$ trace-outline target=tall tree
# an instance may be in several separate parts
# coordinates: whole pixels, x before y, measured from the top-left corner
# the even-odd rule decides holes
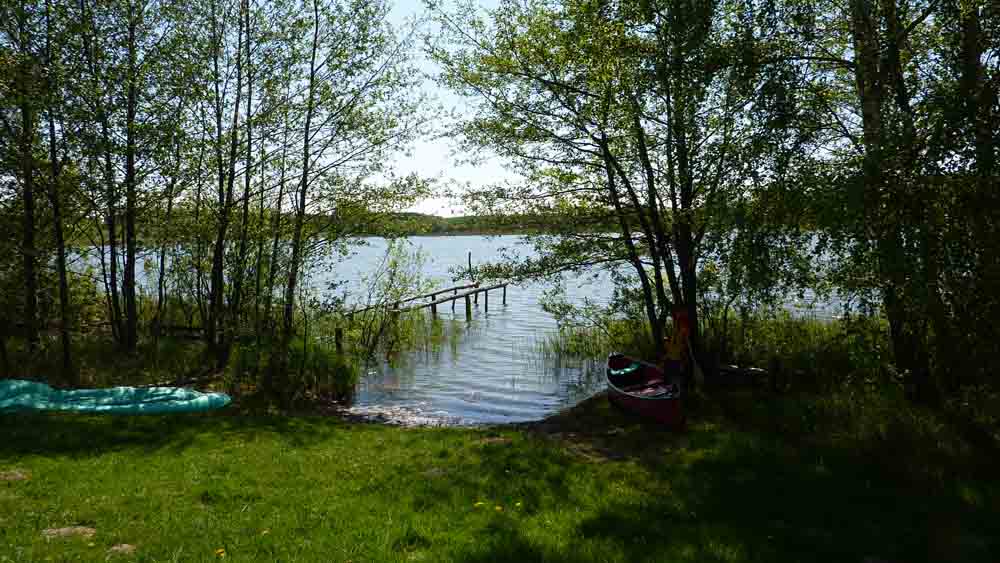
[[[215,120],[215,147],[217,171],[219,205],[216,236],[213,249],[207,338],[215,353],[217,367],[223,367],[228,359],[228,341],[224,325],[225,264],[226,240],[234,197],[233,192],[236,173],[236,163],[238,152],[238,130],[243,78],[243,19],[244,2],[240,1],[238,17],[237,45],[234,57],[236,74],[235,99],[229,131],[229,156],[224,158],[224,143],[223,116],[225,109],[224,92],[220,92],[224,78],[220,66],[225,39],[217,3],[213,0],[211,20],[213,56],[213,73]]]
[[[17,27],[15,38],[18,60],[18,79],[16,85],[17,104],[20,114],[19,149],[21,195],[23,203],[23,234],[22,246],[24,285],[24,322],[26,339],[30,350],[34,351],[39,344],[37,294],[38,280],[36,268],[35,214],[35,185],[34,144],[36,121],[35,98],[38,88],[36,83],[38,65],[34,48],[33,25],[33,10],[30,4],[22,2],[15,8]]]
[[[254,167],[253,156],[253,90],[254,86],[253,75],[253,59],[254,47],[252,41],[251,11],[248,0],[247,5],[243,12],[244,20],[246,61],[247,89],[246,108],[245,112],[246,146],[244,164],[244,190],[241,198],[242,204],[241,229],[238,244],[237,261],[232,283],[233,287],[231,306],[233,310],[233,331],[238,330],[240,309],[244,279],[246,274],[246,265],[248,246],[249,222],[249,214],[251,195],[251,186]]]
[[[50,175],[47,193],[53,216],[53,228],[55,233],[60,319],[60,334],[62,353],[62,369],[66,377],[74,378],[71,351],[69,304],[70,299],[64,230],[64,220],[61,190],[63,164],[60,157],[56,129],[56,113],[62,105],[62,99],[59,91],[62,87],[54,76],[60,65],[54,54],[53,37],[55,31],[53,25],[54,15],[50,0],[45,1],[45,53],[47,72],[46,88],[47,92],[47,110]]]
[[[475,191],[470,196],[480,207],[502,213],[547,214],[559,234],[534,237],[539,256],[492,272],[498,276],[544,275],[567,269],[628,266],[631,275],[619,279],[636,281],[654,346],[662,353],[665,324],[675,306],[685,307],[692,325],[691,346],[697,356],[700,351],[698,272],[705,252],[706,234],[723,226],[720,218],[732,199],[754,188],[749,180],[778,130],[756,126],[759,116],[771,117],[777,110],[759,87],[761,68],[780,64],[741,57],[741,53],[767,50],[766,41],[753,41],[772,21],[744,17],[756,3],[724,2],[608,2],[583,1],[548,4],[501,3],[484,21],[470,5],[452,12],[436,10],[444,32],[429,51],[444,68],[444,83],[478,101],[476,114],[457,128],[473,149],[486,149],[515,161],[525,174],[524,185]],[[603,228],[580,233],[581,223],[618,227],[617,236],[609,236]],[[782,91],[782,74],[773,72],[771,91]]]

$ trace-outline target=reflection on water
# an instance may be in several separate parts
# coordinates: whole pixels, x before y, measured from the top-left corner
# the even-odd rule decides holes
[[[542,356],[539,344],[545,335],[558,329],[553,317],[541,309],[540,302],[545,285],[532,283],[508,287],[506,306],[501,305],[499,291],[491,296],[489,313],[484,313],[483,300],[473,306],[473,322],[466,324],[464,301],[458,301],[454,310],[447,306],[439,307],[440,326],[445,332],[444,345],[403,354],[392,361],[373,366],[358,386],[355,403],[348,409],[351,413],[402,424],[478,424],[536,420],[584,400],[604,388],[603,358],[581,359]],[[475,263],[497,259],[500,249],[517,247],[521,239],[515,236],[491,237],[459,236],[451,237],[414,237],[408,240],[427,255],[423,271],[443,288],[453,284],[449,268],[465,266],[469,251]],[[382,239],[369,239],[370,244],[337,268],[337,273],[314,277],[315,287],[321,288],[334,281],[344,281],[349,291],[360,291],[357,281],[378,262],[387,245]],[[566,298],[581,304],[584,298],[605,304],[613,293],[608,275],[586,275],[566,282]],[[804,300],[790,301],[786,306],[797,314],[810,314],[811,295]],[[832,304],[821,304],[819,314],[830,313]],[[530,248],[521,248],[521,255],[531,255]]]
[[[464,300],[439,308],[440,322],[427,330],[441,330],[440,345],[405,353],[389,362],[373,366],[358,386],[355,403],[348,409],[351,413],[397,423],[424,424],[474,424],[536,420],[575,404],[603,388],[603,361],[542,356],[539,344],[544,337],[558,328],[553,317],[541,309],[540,302],[545,285],[534,283],[509,286],[506,305],[501,305],[500,290],[491,295],[489,314],[484,312],[484,303],[473,304],[472,323],[466,323]],[[411,237],[408,242],[425,253],[423,273],[442,287],[454,285],[450,268],[465,268],[469,251],[474,264],[497,259],[501,248],[518,248],[521,255],[532,255],[531,249],[521,246],[521,237],[452,236],[448,237]],[[324,299],[332,297],[330,287],[336,286],[338,297],[346,291],[348,305],[363,299],[361,280],[379,264],[388,245],[384,239],[366,239],[367,244],[344,262],[314,265],[307,284]],[[580,304],[585,299],[605,304],[612,294],[612,285],[607,275],[585,275],[565,282],[565,297]],[[807,294],[805,300],[792,300],[785,306],[799,314],[814,314],[815,300]],[[820,315],[839,312],[837,303],[819,304]],[[140,271],[136,274],[143,286],[151,289],[153,278]]]
[[[348,409],[349,413],[402,424],[474,424],[536,420],[564,407],[572,406],[603,388],[603,374],[598,361],[542,357],[534,340],[534,334],[542,334],[537,328],[523,329],[517,317],[528,316],[527,312],[517,313],[510,303],[507,308],[491,309],[488,315],[477,309],[478,318],[466,326],[463,310],[456,311],[455,316],[462,318],[446,330],[462,332],[460,338],[446,338],[447,345],[412,351],[370,367],[367,374],[359,384],[354,404]]]
[[[539,302],[545,286],[535,283],[509,286],[506,305],[502,305],[499,290],[491,294],[489,312],[484,312],[484,299],[473,305],[473,321],[467,324],[464,301],[459,299],[453,312],[450,306],[439,307],[439,322],[432,328],[428,320],[428,330],[444,330],[442,345],[404,353],[390,361],[371,366],[359,385],[350,412],[392,422],[427,424],[477,424],[536,420],[585,399],[604,387],[601,361],[541,357],[538,344],[543,337],[557,328],[554,318],[542,309]],[[516,246],[519,237],[458,237],[413,237],[409,241],[427,255],[423,273],[443,287],[453,284],[449,268],[464,266],[471,250],[474,263],[496,259],[500,248]],[[341,265],[335,275],[315,280],[318,288],[333,280],[346,280],[348,289],[381,257],[386,242],[372,238],[371,243]],[[612,287],[606,277],[588,277],[567,284],[568,298],[579,301],[585,297],[602,302],[611,297]]]

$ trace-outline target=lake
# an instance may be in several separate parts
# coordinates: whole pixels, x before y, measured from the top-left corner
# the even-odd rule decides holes
[[[467,322],[464,301],[438,307],[438,314],[450,336],[445,345],[403,353],[392,360],[369,367],[357,388],[355,402],[346,410],[355,415],[404,424],[481,424],[537,420],[586,399],[604,388],[603,358],[583,359],[543,355],[540,342],[558,329],[555,319],[541,307],[541,298],[548,285],[539,281],[508,286],[506,306],[501,304],[501,291],[491,292],[489,312],[485,311],[483,298],[473,306],[471,322]],[[404,239],[409,252],[419,251],[424,257],[420,273],[441,288],[467,283],[467,279],[454,283],[452,269],[466,267],[469,251],[474,265],[497,259],[502,248],[515,249],[522,257],[534,254],[522,236],[430,236]],[[389,243],[383,238],[366,238],[345,258],[312,265],[306,283],[321,300],[346,293],[348,304],[363,302],[362,281],[382,261]],[[584,299],[606,304],[614,291],[607,273],[565,277],[565,295],[571,302],[582,303]],[[804,299],[789,297],[784,306],[795,314],[828,317],[840,311],[837,301],[818,302],[807,292]],[[155,294],[152,263],[143,264],[155,256],[147,253],[137,266],[137,280],[148,294]],[[96,264],[96,257],[83,257],[83,262]],[[331,283],[342,284],[334,290],[329,289]]]
[[[467,324],[464,301],[438,308],[439,318],[458,334],[451,345],[405,353],[390,365],[385,363],[372,367],[359,384],[354,404],[348,409],[351,413],[399,423],[441,424],[471,424],[534,421],[584,400],[604,388],[604,358],[585,359],[547,356],[541,352],[539,341],[558,329],[555,319],[541,307],[540,300],[548,284],[537,282],[508,286],[506,306],[501,305],[500,291],[491,292],[489,312],[484,311],[482,295],[478,305],[473,305],[472,323]],[[502,248],[516,249],[521,256],[533,255],[521,236],[438,236],[407,238],[411,251],[419,249],[425,257],[422,273],[443,288],[455,285],[450,269],[466,267],[469,251],[474,265],[496,259]],[[311,285],[320,289],[332,281],[345,282],[349,297],[360,290],[359,280],[375,268],[385,254],[388,242],[374,237],[329,272],[319,268],[312,278]],[[564,293],[571,302],[582,303],[584,299],[606,304],[614,291],[608,274],[567,276]],[[795,314],[833,316],[838,303],[816,303],[810,293],[803,299],[789,298],[785,306]]]
[[[589,397],[604,387],[602,361],[542,356],[538,341],[558,328],[554,318],[542,309],[540,302],[546,283],[525,283],[507,287],[507,305],[501,305],[501,291],[490,292],[489,312],[485,312],[483,296],[473,307],[472,322],[467,324],[464,301],[459,299],[454,309],[446,305],[438,307],[439,318],[453,331],[458,331],[449,345],[406,353],[392,362],[373,366],[359,384],[350,413],[404,423],[437,424],[480,424],[536,420]],[[470,251],[474,265],[497,258],[501,248],[522,246],[521,253],[531,255],[530,249],[522,245],[522,237],[449,236],[445,237],[410,237],[407,241],[412,250],[419,249],[425,257],[422,273],[441,287],[457,285],[448,269],[466,266]],[[321,287],[334,280],[346,281],[349,298],[359,290],[358,281],[379,263],[388,247],[384,239],[369,239],[331,272],[318,273],[312,278],[313,287]],[[606,275],[571,278],[566,284],[567,297],[579,303],[585,298],[603,302],[611,297],[612,287]]]

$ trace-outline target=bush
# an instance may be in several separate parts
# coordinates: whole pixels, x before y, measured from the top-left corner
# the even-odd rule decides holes
[[[886,367],[890,362],[886,330],[883,319],[862,316],[837,319],[794,318],[783,311],[774,314],[748,315],[723,323],[716,319],[710,319],[705,323],[710,329],[705,332],[705,348],[713,362],[767,368],[777,359],[786,373],[791,375],[790,384],[802,388],[831,390],[845,385],[896,386],[900,383]]]
[[[282,384],[281,394],[292,402],[311,401],[341,401],[351,397],[361,371],[358,362],[350,356],[337,353],[333,345],[317,338],[304,339],[298,336],[288,345],[286,371],[278,380]],[[276,368],[275,346],[280,344],[269,339],[264,339],[259,342],[246,342],[234,346],[226,372],[226,389],[235,396],[257,393],[261,376]]]
[[[361,372],[357,362],[342,354],[338,354],[330,343],[315,339],[303,340],[299,338],[293,341],[289,348],[289,370],[287,382],[294,391],[296,398],[330,400],[342,400],[351,397]]]

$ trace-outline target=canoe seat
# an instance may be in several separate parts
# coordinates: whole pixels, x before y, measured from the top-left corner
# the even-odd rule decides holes
[[[661,382],[660,384],[648,386],[644,388],[635,391],[631,391],[632,394],[642,397],[649,397],[649,398],[662,396],[670,393],[669,387]]]
[[[648,388],[660,387],[667,388],[664,384],[664,379],[657,377],[643,382],[622,387],[622,390],[633,393],[638,393]]]
[[[633,363],[623,368],[619,369],[611,369],[610,372],[611,376],[620,377],[632,374],[638,371],[642,366],[637,362],[633,362]]]

